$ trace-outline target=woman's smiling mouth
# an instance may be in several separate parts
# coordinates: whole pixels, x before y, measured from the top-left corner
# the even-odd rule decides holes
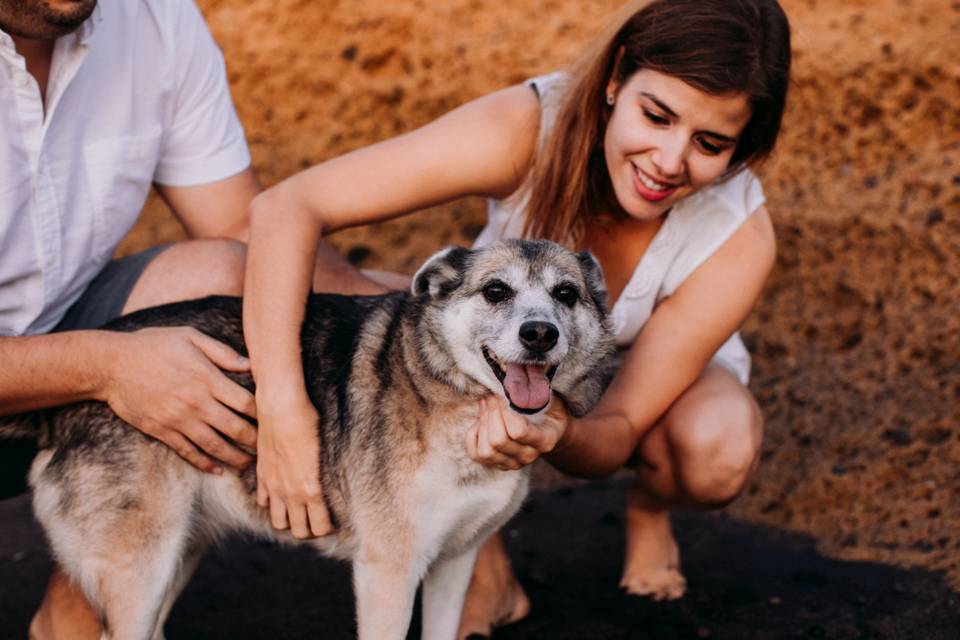
[[[634,187],[638,194],[644,199],[651,202],[659,202],[671,196],[679,187],[679,185],[659,182],[649,176],[635,165],[631,164],[634,175]]]

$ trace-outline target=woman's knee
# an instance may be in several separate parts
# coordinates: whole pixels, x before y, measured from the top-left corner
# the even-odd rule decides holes
[[[730,394],[688,407],[686,411],[672,417],[673,427],[667,431],[674,459],[678,467],[676,477],[682,491],[688,500],[696,505],[707,507],[723,506],[736,498],[745,485],[754,467],[762,442],[762,416],[752,396],[744,388],[742,393]]]

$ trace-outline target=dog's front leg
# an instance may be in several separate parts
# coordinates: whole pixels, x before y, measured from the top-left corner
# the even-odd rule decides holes
[[[422,613],[423,623],[422,640],[453,640],[456,635],[466,594],[470,581],[479,547],[474,546],[468,550],[456,556],[438,559],[429,570],[424,580]]]
[[[353,564],[353,574],[357,611],[359,640],[401,640],[405,638],[410,623],[416,590],[419,579],[412,563],[399,563],[396,558],[386,558],[381,556],[375,560],[356,559]]]

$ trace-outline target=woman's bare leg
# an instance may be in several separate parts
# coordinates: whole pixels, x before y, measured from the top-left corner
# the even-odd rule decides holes
[[[502,626],[519,620],[527,616],[530,609],[530,603],[514,573],[502,538],[499,532],[494,534],[484,542],[479,551],[464,607],[457,636],[458,640],[463,640],[471,636],[488,637],[495,627]]]
[[[732,373],[717,365],[711,365],[691,387],[687,389],[643,439],[638,449],[640,465],[627,497],[627,540],[624,572],[620,584],[631,594],[651,597],[657,600],[679,598],[685,593],[686,581],[680,570],[679,550],[670,525],[670,510],[677,507],[704,509],[720,508],[733,500],[743,488],[759,457],[763,431],[761,414],[751,394]]]

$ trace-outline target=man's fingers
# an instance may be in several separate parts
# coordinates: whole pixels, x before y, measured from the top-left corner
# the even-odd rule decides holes
[[[203,423],[195,423],[182,431],[191,441],[205,453],[213,458],[242,471],[252,462],[252,457],[236,447],[230,444],[211,427]]]
[[[213,377],[210,388],[213,395],[224,405],[243,415],[256,419],[257,415],[256,403],[254,394],[219,371],[211,366]]]
[[[237,372],[246,372],[250,370],[250,364],[248,359],[242,356],[230,347],[223,343],[195,330],[191,336],[191,341],[206,355],[209,360],[222,369]]]
[[[171,448],[182,458],[200,470],[209,473],[221,473],[222,469],[213,459],[199,451],[188,439],[178,432],[171,430],[166,430],[160,439],[164,443]]]
[[[334,530],[330,515],[325,503],[322,500],[318,501],[311,501],[306,504],[310,530],[313,536],[322,536],[329,535]]]
[[[212,402],[202,417],[206,422],[220,432],[228,436],[235,441],[252,449],[256,449],[257,439],[257,429],[244,419],[219,403]]]

